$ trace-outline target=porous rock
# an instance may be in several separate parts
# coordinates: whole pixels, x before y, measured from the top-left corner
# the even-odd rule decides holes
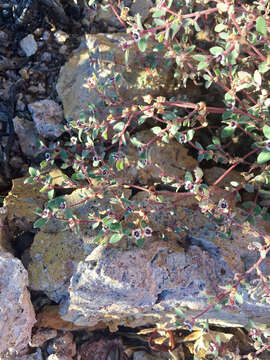
[[[73,336],[71,332],[63,332],[65,333],[61,334],[57,337],[49,341],[49,343],[47,347],[47,352],[50,354],[54,354],[59,356],[59,360],[72,360],[76,353],[76,345],[73,339]]]
[[[117,181],[122,184],[127,183],[136,183],[153,185],[154,182],[159,181],[162,173],[172,177],[172,183],[174,182],[173,177],[181,179],[184,177],[186,171],[192,171],[198,166],[198,162],[192,156],[188,155],[188,149],[183,145],[172,139],[168,144],[163,142],[161,139],[158,139],[148,147],[146,158],[147,163],[145,167],[140,166],[138,162],[140,158],[140,154],[138,148],[131,144],[130,144],[125,148],[124,165],[124,169],[118,172]],[[144,130],[136,133],[135,137],[143,144],[147,144],[153,137],[153,133],[149,130]]]
[[[35,128],[35,124],[33,122],[26,119],[19,118],[17,115],[13,120],[14,128],[15,132],[18,137],[20,146],[23,153],[27,156],[31,158],[34,156],[38,149],[37,148],[37,143],[39,139],[38,136],[37,132]]]
[[[31,302],[30,295],[27,288],[28,284],[28,279],[27,272],[24,268],[20,260],[13,257],[10,253],[0,252],[0,288],[1,286],[0,299],[1,308],[0,315],[0,326],[1,330],[0,345],[0,354],[4,353],[7,351],[18,353],[23,353],[27,347],[31,337],[31,330],[36,320],[34,310]]]
[[[61,107],[55,101],[48,99],[37,101],[28,105],[28,109],[32,115],[36,128],[38,132],[41,136],[53,139],[60,136],[64,132],[61,128],[61,123],[63,119],[63,113]]]
[[[39,291],[43,291],[52,299],[58,302],[68,295],[67,290],[71,276],[73,275],[78,263],[86,258],[96,246],[93,241],[99,231],[87,223],[82,225],[81,230],[78,235],[68,229],[64,230],[60,221],[49,221],[35,237],[32,245],[30,249],[30,256],[31,260],[28,266],[29,280],[30,288]],[[106,213],[110,206],[109,202],[110,198],[88,200],[82,205],[82,199],[84,196],[84,189],[78,189],[71,194],[60,197],[66,202],[67,209],[73,204],[72,208],[79,219],[87,220],[89,214]],[[130,191],[126,190],[126,195],[130,194]],[[73,205],[79,203],[76,207]]]

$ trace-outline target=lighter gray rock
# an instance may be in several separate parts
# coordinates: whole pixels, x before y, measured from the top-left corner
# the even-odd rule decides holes
[[[38,46],[36,41],[35,40],[34,36],[31,34],[28,35],[20,41],[20,46],[22,50],[23,50],[27,57],[29,57],[35,54],[38,49]]]
[[[45,99],[32,103],[28,105],[28,109],[32,115],[36,128],[39,134],[44,137],[51,138],[55,138],[60,136],[64,132],[61,128],[61,124],[63,119],[63,113],[61,108],[54,100]]]
[[[15,258],[10,253],[0,252],[0,286],[1,290],[0,295],[0,354],[6,353],[8,351],[11,353],[19,353],[25,350],[31,338],[31,331],[34,324],[36,322],[34,310],[31,302],[30,295],[27,288],[28,284],[28,277],[27,272],[24,268],[20,260]]]
[[[18,137],[21,149],[23,153],[27,156],[31,158],[33,158],[38,149],[37,147],[37,143],[39,139],[38,136],[35,126],[34,122],[30,121],[26,119],[19,118],[17,115],[13,120],[14,128],[15,132]]]
[[[150,13],[150,9],[153,7],[153,3],[152,0],[137,0],[131,4],[131,14],[132,16],[136,16],[136,14],[139,14],[141,18],[142,23],[143,22],[146,20]]]

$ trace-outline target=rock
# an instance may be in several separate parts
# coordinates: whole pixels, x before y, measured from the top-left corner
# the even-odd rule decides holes
[[[29,231],[33,231],[33,223],[37,220],[39,216],[35,212],[36,208],[43,208],[44,203],[48,200],[47,194],[40,191],[42,187],[36,183],[32,184],[28,183],[24,185],[24,181],[28,178],[28,176],[20,178],[14,179],[12,181],[12,188],[4,200],[4,206],[7,206],[8,210],[8,224],[13,237],[17,237],[22,232]],[[63,180],[63,175],[61,171],[54,169],[44,171],[41,177],[44,178],[48,173],[52,178],[52,185],[59,184],[60,186]]]
[[[125,153],[124,160],[124,169],[117,173],[118,177],[117,181],[122,184],[125,183],[132,184],[136,183],[153,185],[156,182],[160,182],[160,176],[161,172],[178,178],[183,179],[186,171],[190,171],[194,170],[198,163],[195,159],[188,154],[188,149],[183,145],[172,139],[167,145],[159,139],[148,147],[147,156],[147,165],[144,167],[139,166],[138,162],[140,155],[138,148],[129,143],[123,152]],[[144,130],[137,133],[135,136],[141,143],[146,144],[153,138],[153,133],[149,130]],[[171,183],[175,182],[172,178]]]
[[[236,182],[240,185],[244,180],[243,176],[237,171],[233,170],[219,182],[218,186],[222,188],[232,188],[231,182]],[[205,169],[204,172],[204,176],[207,183],[207,184],[212,186],[216,180],[218,180],[225,172],[227,170],[219,167],[211,167],[211,169]]]
[[[126,101],[136,103],[143,103],[141,97],[148,93],[156,96],[161,94],[168,93],[174,89],[176,83],[171,74],[169,69],[165,68],[165,58],[161,57],[158,62],[157,68],[153,69],[150,73],[145,70],[148,55],[153,54],[153,48],[156,44],[150,40],[146,51],[138,56],[134,45],[130,44],[129,53],[128,64],[125,66],[124,52],[121,48],[122,44],[130,41],[130,35],[117,33],[115,34],[108,34],[86,35],[86,41],[83,40],[80,47],[73,54],[69,60],[61,69],[56,88],[63,105],[65,118],[70,118],[77,119],[81,112],[89,110],[88,104],[90,103],[99,107],[103,107],[103,100],[93,91],[89,93],[87,82],[95,72],[99,84],[105,86],[104,90],[107,96],[112,97],[116,96],[112,83],[111,77],[121,73],[120,81],[117,84],[120,96]],[[92,57],[94,62],[89,65],[89,53]],[[104,108],[104,114],[100,114],[100,119],[104,119],[106,112]]]
[[[37,52],[38,48],[37,44],[33,35],[31,34],[28,35],[20,41],[20,46],[22,50],[23,50],[27,57],[29,57],[33,55]]]
[[[59,44],[61,44],[65,43],[69,36],[68,34],[61,30],[59,30],[54,33],[54,37],[56,41]]]
[[[89,360],[89,359],[93,360],[106,359],[106,358],[111,359],[121,359],[120,355],[123,350],[123,344],[120,338],[118,338],[111,340],[103,338],[102,338],[97,341],[90,341],[83,343],[79,351],[79,355],[81,356],[81,360]]]
[[[8,222],[10,230],[15,238],[21,231],[28,231],[32,230],[32,226],[39,216],[35,214],[35,209],[39,207],[42,208],[44,203],[47,199],[46,193],[40,193],[41,186],[34,184],[24,184],[24,180],[28,177],[13,179],[12,182],[12,188],[4,200],[4,206],[7,206],[8,210]]]
[[[132,16],[136,16],[136,14],[140,14],[142,23],[147,19],[150,13],[150,9],[153,7],[153,3],[152,0],[136,0],[136,1],[132,3],[131,7],[130,12]]]
[[[76,354],[76,345],[73,339],[73,336],[71,332],[66,332],[50,341],[47,347],[47,350],[48,354],[54,354],[59,356],[60,357],[56,359],[63,360],[72,360],[73,358]]]
[[[32,338],[30,344],[31,347],[40,347],[47,341],[57,336],[57,331],[54,329],[49,329],[38,328],[34,334],[33,333]]]
[[[30,287],[32,290],[43,291],[52,299],[58,303],[67,294],[66,290],[68,286],[70,277],[72,276],[75,268],[80,260],[84,259],[91,251],[91,245],[86,245],[81,237],[74,235],[74,233],[67,231],[56,233],[50,233],[42,231],[38,232],[30,249],[30,255],[31,261],[28,266],[29,280]]]
[[[37,130],[40,135],[44,137],[49,137],[47,138],[53,139],[60,136],[64,132],[61,128],[61,123],[63,119],[63,113],[61,107],[55,102],[53,100],[45,99],[32,103],[28,105],[28,109],[31,113]]]
[[[0,251],[7,251],[11,253],[13,253],[13,250],[11,246],[11,237],[9,232],[9,228],[7,222],[7,217],[8,211],[7,207],[0,207]]]
[[[93,230],[91,225],[86,223],[82,225],[80,233],[76,234],[68,229],[64,232],[62,224],[58,221],[49,221],[35,237],[30,252],[31,261],[28,266],[30,288],[39,291],[43,291],[52,299],[57,302],[66,297],[70,278],[73,274],[78,262],[86,258],[96,246],[93,242],[99,230]],[[67,210],[72,205],[74,212],[79,219],[87,220],[89,214],[106,213],[110,207],[109,198],[88,200],[85,204],[80,204],[85,193],[81,188],[68,195],[60,197],[65,201]],[[126,191],[127,196],[132,192]],[[73,205],[79,203],[78,207]]]
[[[145,351],[135,351],[133,354],[133,360],[170,360],[171,358],[170,354],[164,353],[155,353],[155,355],[152,355],[148,353]]]
[[[53,354],[49,355],[47,359],[50,360],[72,360],[71,358],[65,355],[61,354]]]
[[[38,150],[37,145],[39,139],[33,122],[25,119],[22,119],[17,116],[13,119],[14,129],[17,136],[18,136],[21,149],[24,154],[29,157],[32,158]]]
[[[173,310],[174,307],[184,308],[186,319],[195,316],[207,307],[209,296],[215,296],[221,292],[220,288],[233,279],[235,273],[247,271],[257,258],[248,257],[249,252],[247,248],[248,244],[254,241],[259,241],[257,235],[251,232],[242,232],[232,226],[232,240],[217,237],[215,223],[211,228],[208,217],[193,210],[182,200],[176,207],[173,214],[165,208],[158,211],[151,204],[152,212],[149,216],[150,224],[156,232],[151,238],[146,238],[142,249],[131,246],[125,250],[115,246],[97,246],[88,257],[79,263],[70,281],[69,291],[69,297],[61,303],[61,318],[81,326],[92,326],[99,321],[103,321],[109,326],[111,331],[115,331],[118,325],[129,326],[133,327],[165,322],[169,328],[175,328],[176,315]],[[263,302],[262,296],[258,299],[253,297],[255,284],[247,291],[243,289],[244,303],[238,307],[236,312],[226,308],[218,311],[211,310],[201,317],[207,317],[210,323],[223,326],[246,326],[250,315],[255,322],[264,323],[265,319],[270,313],[270,306]],[[174,228],[183,226],[189,230],[191,235],[185,239],[171,229],[171,235],[163,240],[158,236],[160,231],[170,227],[173,223]],[[236,216],[244,224],[244,216],[240,211]],[[258,227],[263,230],[263,223],[258,223]],[[132,221],[132,213],[127,221]],[[191,200],[188,205],[193,205]]]
[[[41,311],[37,314],[37,326],[42,328],[49,328],[59,330],[71,331],[81,329],[85,327],[76,326],[71,322],[65,321],[60,317],[59,312],[59,306],[57,305],[53,305],[49,306],[44,306]],[[95,327],[87,329],[90,331],[107,328],[106,327],[103,323],[102,323],[98,323]]]
[[[30,295],[27,288],[28,284],[28,277],[26,271],[22,265],[20,260],[15,258],[10,253],[0,252],[0,288],[1,286],[0,299],[1,308],[0,317],[0,326],[1,330],[0,345],[0,354],[10,351],[18,353],[25,351],[31,338],[31,330],[36,320],[34,310],[31,302]]]
[[[30,353],[32,354],[25,355],[18,357],[17,356],[15,360],[43,360],[43,358],[42,353],[40,348],[38,348],[35,353]]]

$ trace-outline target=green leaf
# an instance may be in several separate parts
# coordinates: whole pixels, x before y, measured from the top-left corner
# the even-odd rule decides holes
[[[54,189],[52,189],[48,191],[48,197],[51,201],[53,199],[54,193]]]
[[[230,126],[226,126],[228,127],[223,128],[221,133],[221,137],[224,138],[231,136],[234,133],[235,129],[235,128]]]
[[[257,162],[258,164],[262,164],[270,160],[270,151],[265,150],[263,151],[259,154],[257,158]]]
[[[188,130],[187,135],[187,141],[191,141],[193,139],[195,132],[193,129],[189,129],[191,130]]]
[[[263,62],[259,64],[258,69],[261,73],[265,73],[266,72],[270,69],[269,64],[266,63],[268,62]]]
[[[270,139],[270,126],[266,125],[264,125],[263,128],[263,132],[266,138],[269,139]]]
[[[138,45],[138,46],[141,52],[144,52],[146,50],[147,46],[147,41],[146,37],[143,37],[139,40]]]
[[[123,234],[116,234],[112,235],[109,241],[111,243],[116,243],[120,241],[123,236]]]
[[[29,174],[33,177],[37,176],[38,174],[38,170],[32,167],[29,167]]]
[[[209,50],[211,54],[216,55],[218,55],[224,52],[224,49],[220,47],[216,46],[213,47],[209,49],[211,50]]]
[[[172,33],[172,39],[174,38],[176,34],[180,29],[181,25],[178,23],[173,23],[170,29],[171,29]]]
[[[175,311],[180,318],[185,318],[185,316],[183,312],[183,311],[178,308],[174,308]]]
[[[265,19],[261,16],[256,19],[256,31],[260,33],[265,36],[267,32],[267,27]]]
[[[166,11],[164,10],[155,10],[152,15],[153,18],[158,18],[166,15]]]
[[[197,67],[197,69],[198,71],[208,67],[209,64],[206,62],[200,62]]]
[[[159,133],[161,132],[159,131],[163,130],[159,127],[157,126],[152,128],[151,127],[151,131],[156,135]]]
[[[95,0],[88,0],[88,5],[89,7],[95,3]]]
[[[142,32],[143,28],[141,20],[141,16],[138,12],[135,17],[136,22],[138,27]]]
[[[121,230],[121,224],[117,223],[112,223],[109,228],[111,228],[109,229],[113,231],[117,231]]]
[[[124,161],[122,158],[121,160],[117,160],[116,163],[116,167],[118,171],[120,171],[124,169]]]
[[[198,54],[199,55],[193,55],[192,58],[197,61],[202,62],[206,60],[207,56]]]
[[[216,32],[220,32],[226,29],[227,29],[227,25],[225,25],[222,23],[217,25],[216,25],[214,29]]]
[[[24,181],[24,184],[30,183],[34,183],[34,179],[30,177],[28,179],[27,177]]]
[[[144,243],[144,239],[140,238],[138,239],[136,239],[136,245],[141,248],[143,247]]]
[[[125,123],[124,122],[120,122],[118,123],[115,125],[114,125],[113,129],[117,132],[121,132],[124,128],[125,127]]]
[[[38,221],[37,219],[33,225],[34,228],[39,228],[46,224],[48,221],[48,219],[46,218],[39,218]]]

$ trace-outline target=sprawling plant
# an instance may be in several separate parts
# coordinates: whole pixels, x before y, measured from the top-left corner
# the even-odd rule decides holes
[[[269,281],[260,271],[260,265],[270,251],[270,237],[253,229],[257,215],[269,222],[270,193],[269,189],[270,177],[270,99],[269,95],[270,43],[269,39],[270,25],[268,0],[254,1],[222,0],[156,0],[148,18],[142,23],[140,15],[131,16],[123,1],[103,0],[90,3],[112,12],[129,34],[129,39],[121,44],[127,67],[129,61],[130,49],[135,46],[139,59],[153,42],[152,53],[145,63],[145,71],[140,80],[147,90],[140,103],[127,103],[118,93],[118,84],[121,74],[111,74],[109,86],[113,85],[114,93],[108,97],[106,86],[95,74],[88,80],[89,91],[95,92],[100,99],[98,106],[89,105],[89,113],[84,112],[78,119],[69,119],[64,127],[67,140],[49,144],[39,143],[40,149],[46,155],[39,169],[29,168],[30,176],[26,181],[42,183],[42,191],[47,191],[49,199],[45,208],[37,210],[40,215],[34,226],[41,227],[51,219],[57,220],[66,227],[79,232],[81,224],[89,224],[97,233],[94,243],[116,243],[125,237],[136,246],[143,246],[145,240],[150,241],[156,235],[150,212],[168,211],[173,213],[175,205],[192,196],[198,205],[186,210],[204,213],[215,228],[215,235],[225,239],[231,237],[231,226],[238,226],[243,232],[252,231],[262,240],[249,245],[249,250],[259,252],[259,260],[246,272],[238,275],[211,303],[204,313],[213,307],[228,306],[233,307],[242,302],[241,289],[244,280],[252,271],[256,271],[264,289],[263,302],[270,302]],[[173,140],[188,148],[201,165],[192,171],[186,171],[181,178],[166,172],[149,158],[149,149],[155,142],[163,142],[165,147]],[[136,168],[155,172],[156,181],[152,184],[130,183],[120,180],[130,155],[128,149],[130,145],[137,148]],[[158,63],[161,52],[168,72],[172,73],[174,88],[168,92],[156,96],[151,93],[151,75]],[[77,205],[105,197],[110,200],[107,211],[90,213],[87,219],[80,219],[73,211]],[[264,334],[251,322],[250,333],[255,345],[254,357],[269,348],[269,332]],[[67,205],[63,197],[55,196],[55,192],[62,189],[82,189],[82,197],[79,203]],[[65,174],[62,185],[53,185],[52,177],[43,173],[48,164],[58,164]],[[203,170],[217,165],[225,170],[212,184],[205,184]],[[220,338],[213,336],[212,353],[216,359],[237,359],[229,354],[223,355]],[[127,189],[134,191],[144,191],[149,195],[145,201],[134,200],[124,195]],[[246,221],[240,221],[233,210],[235,201],[247,209]],[[241,181],[233,180],[225,188],[220,185],[235,169],[242,173]],[[137,134],[143,128],[151,129],[153,137],[144,143]],[[90,56],[90,64],[96,64],[99,60],[98,54],[93,52]],[[175,233],[181,230],[180,221],[170,225]],[[186,323],[191,329],[202,314]],[[158,233],[158,237],[168,238],[167,229]],[[250,200],[244,202],[243,195],[248,193]],[[171,191],[157,191],[156,184],[160,187]],[[237,355],[239,359],[249,357]],[[178,309],[179,316],[185,317]]]

